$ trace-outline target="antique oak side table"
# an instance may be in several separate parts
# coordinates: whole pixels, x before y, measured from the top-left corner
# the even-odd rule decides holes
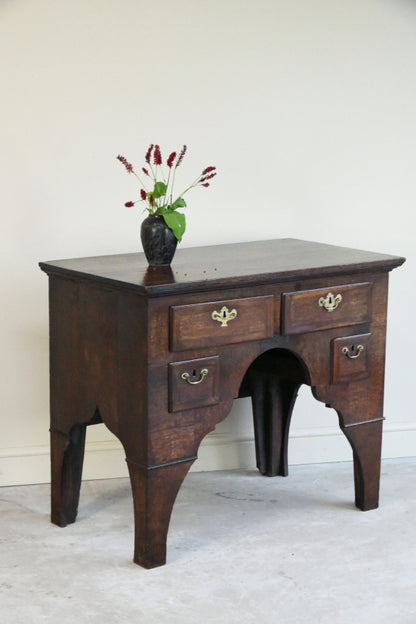
[[[151,269],[141,253],[39,263],[49,277],[50,317],[50,352],[52,521],[61,527],[76,520],[87,425],[102,422],[119,438],[125,450],[134,501],[135,533],[134,561],[148,569],[165,564],[166,542],[171,511],[179,488],[196,457],[200,441],[229,413],[234,397],[252,396],[257,464],[262,475],[287,475],[287,446],[291,412],[300,384],[310,384],[315,398],[336,410],[340,426],[353,450],[356,506],[365,511],[378,506],[383,409],[384,367],[388,272],[403,263],[405,258],[292,239],[275,240],[178,250],[172,266]]]

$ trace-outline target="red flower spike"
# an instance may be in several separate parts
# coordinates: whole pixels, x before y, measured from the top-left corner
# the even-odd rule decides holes
[[[187,149],[187,147],[188,146],[184,145],[179,155],[176,165],[177,168],[181,163],[183,159]]]
[[[155,145],[153,157],[154,159],[154,164],[157,165],[161,165],[162,163],[162,159],[159,145]]]
[[[201,183],[213,178],[216,174],[216,172],[209,175],[207,175],[203,177],[199,180],[199,183]]]
[[[128,172],[131,173],[133,172],[133,166],[128,162],[126,158],[120,155],[118,155],[117,158],[125,167]]]
[[[132,207],[134,206],[134,202],[130,201],[129,201],[124,204],[124,206],[130,208],[128,207]]]
[[[149,173],[147,169],[143,167],[142,170],[148,177],[149,175]]]
[[[201,175],[203,176],[211,172],[212,171],[213,171],[217,168],[214,166],[210,166],[205,169],[204,170]]]
[[[153,207],[154,203],[154,199],[153,195],[149,195],[149,201],[151,206]]]
[[[155,145],[151,144],[146,154],[145,159],[148,164],[150,164],[150,160],[152,152],[154,146]]]
[[[168,158],[167,163],[167,165],[170,169],[173,165],[173,163],[176,157],[176,152],[172,152]]]
[[[201,185],[204,187],[208,187],[211,185],[209,183],[205,183]]]
[[[141,189],[140,191],[140,195],[142,200],[146,200],[147,198],[147,197],[146,193],[144,189]]]

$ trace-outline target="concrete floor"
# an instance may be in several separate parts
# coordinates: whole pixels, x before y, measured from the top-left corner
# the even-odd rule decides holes
[[[132,563],[133,537],[132,505],[129,482],[125,479],[83,482],[78,521],[62,530],[49,523],[49,485],[2,488],[0,492],[0,617],[2,624],[80,624],[87,623],[200,624],[274,623],[283,624],[416,624],[416,458],[383,461],[380,509],[364,513],[353,507],[352,463],[341,463],[292,467],[289,478],[265,478],[253,471],[192,473],[187,476],[175,504],[169,532],[167,566],[146,571]]]

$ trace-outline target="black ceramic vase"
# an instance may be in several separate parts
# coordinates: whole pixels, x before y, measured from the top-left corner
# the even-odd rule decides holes
[[[141,228],[141,239],[145,255],[150,266],[165,266],[170,265],[176,250],[177,244],[177,239],[170,228],[166,224],[162,216],[149,215],[142,223]]]

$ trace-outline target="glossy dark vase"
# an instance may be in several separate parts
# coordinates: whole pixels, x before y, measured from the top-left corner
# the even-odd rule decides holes
[[[167,226],[162,216],[156,216],[150,215],[142,222],[141,229],[141,239],[145,255],[150,266],[165,266],[170,265],[176,250],[177,244],[177,240],[171,229]]]

